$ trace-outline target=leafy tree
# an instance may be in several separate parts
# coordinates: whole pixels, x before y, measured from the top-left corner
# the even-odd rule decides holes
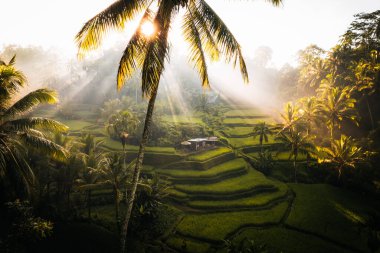
[[[115,212],[115,216],[116,222],[118,226],[118,229],[120,229],[120,203],[123,198],[122,190],[125,185],[126,181],[128,177],[128,170],[134,165],[135,161],[133,161],[127,165],[125,163],[125,157],[120,156],[117,154],[112,154],[114,155],[109,154],[103,162],[103,166],[100,166],[97,172],[99,176],[99,181],[103,184],[112,186],[113,194],[114,198]]]
[[[92,191],[100,187],[101,185],[99,181],[99,175],[98,171],[103,164],[105,159],[102,153],[97,153],[92,149],[89,153],[84,155],[82,160],[83,164],[83,168],[79,176],[80,178],[76,181],[80,185],[78,190],[86,191],[87,204],[88,214],[88,218],[91,218],[91,205]]]
[[[318,111],[323,119],[324,119],[330,131],[330,135],[331,143],[334,139],[334,131],[335,127],[341,128],[341,122],[345,119],[349,120],[357,124],[357,112],[355,108],[356,100],[351,97],[352,89],[347,86],[342,89],[338,87],[333,87],[326,85],[320,87],[319,92]]]
[[[286,133],[282,132],[275,138],[276,140],[282,143],[282,149],[290,152],[289,156],[289,160],[293,158],[294,176],[295,182],[297,182],[297,172],[296,167],[297,159],[299,154],[306,154],[306,155],[314,152],[315,151],[315,147],[313,143],[311,141],[309,136],[304,134],[301,132],[297,131],[293,131],[293,132]]]
[[[284,109],[284,113],[280,114],[282,121],[282,128],[280,132],[287,132],[292,133],[298,129],[296,128],[299,128],[300,115],[299,117],[299,109],[297,105],[291,102],[287,102],[289,103],[286,103]]]
[[[301,89],[307,93],[311,91],[311,92],[315,93],[316,90],[321,82],[326,76],[328,73],[328,67],[326,62],[324,58],[325,58],[326,51],[322,49],[315,45],[310,45],[305,49],[300,51],[299,53],[300,75],[298,80],[298,84]]]
[[[268,142],[268,136],[274,134],[274,128],[266,123],[267,122],[261,122],[257,124],[256,124],[254,128],[253,129],[253,137],[255,140],[257,136],[259,137],[259,141],[261,150],[261,154],[263,151],[263,141]]]
[[[4,61],[0,61],[0,177],[4,178],[6,176],[13,181],[15,180],[24,185],[27,193],[30,193],[30,187],[33,183],[34,179],[34,175],[26,159],[28,148],[32,148],[45,153],[58,160],[65,160],[67,155],[63,147],[50,140],[45,133],[48,132],[62,132],[68,129],[65,125],[53,120],[41,117],[26,117],[25,114],[29,112],[39,105],[44,104],[54,104],[58,101],[57,95],[54,91],[46,89],[40,89],[33,91],[16,101],[15,98],[18,94],[21,88],[25,87],[26,79],[23,73],[14,67],[15,57],[13,57],[7,65]],[[15,181],[13,185],[17,184]]]
[[[332,163],[336,168],[338,172],[338,180],[340,180],[344,168],[356,168],[356,165],[361,162],[364,162],[368,156],[368,152],[365,152],[362,148],[357,145],[355,140],[350,137],[345,136],[341,135],[340,139],[336,140],[333,140],[330,147],[323,147],[319,149],[325,157],[324,161]]]
[[[121,58],[118,71],[117,84],[118,89],[122,88],[126,80],[130,79],[137,69],[141,69],[142,85],[142,93],[149,98],[149,102],[145,122],[144,130],[133,178],[133,186],[127,209],[125,221],[121,238],[121,253],[125,252],[125,240],[143,160],[145,147],[147,143],[149,130],[151,124],[154,105],[161,76],[164,70],[165,62],[168,58],[169,52],[168,36],[171,24],[180,9],[185,9],[182,27],[186,41],[190,44],[190,60],[199,73],[202,80],[202,87],[209,87],[209,82],[206,59],[206,53],[213,60],[219,59],[219,54],[224,55],[227,62],[238,62],[244,79],[248,82],[248,75],[240,46],[228,28],[210,6],[203,0],[159,1],[157,8],[151,8],[151,1],[131,1],[127,2],[120,0],[115,2],[109,7],[95,16],[86,23],[76,37],[79,50],[79,56],[83,56],[86,51],[97,48],[100,44],[102,39],[108,30],[124,28],[125,22],[134,19],[138,13],[144,12],[138,28],[132,36]],[[150,36],[144,35],[140,28],[147,20],[152,21],[157,30]],[[282,0],[271,0],[270,2],[276,5],[280,4]]]
[[[307,135],[311,134],[312,124],[319,118],[317,105],[318,105],[316,97],[312,96],[310,97],[306,97],[302,98],[297,101],[300,109],[298,111],[300,115],[301,121],[305,123],[306,129],[306,133]]]

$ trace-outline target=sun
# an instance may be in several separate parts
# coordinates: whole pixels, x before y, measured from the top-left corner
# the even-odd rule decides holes
[[[140,30],[144,35],[148,37],[153,35],[155,31],[155,27],[153,23],[150,21],[146,21],[141,25]]]

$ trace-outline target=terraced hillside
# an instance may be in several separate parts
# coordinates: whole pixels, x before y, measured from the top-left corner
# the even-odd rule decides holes
[[[250,247],[252,252],[263,252],[257,249],[264,245],[268,252],[300,253],[309,252],[375,252],[380,248],[376,243],[378,230],[373,222],[380,216],[376,201],[349,191],[323,184],[289,184],[289,178],[284,178],[283,182],[264,175],[250,165],[247,161],[258,156],[260,150],[258,138],[252,139],[252,128],[257,122],[264,121],[271,123],[275,121],[255,109],[230,110],[226,113],[225,128],[221,133],[228,141],[229,145],[189,154],[179,154],[171,147],[147,147],[144,163],[144,173],[149,174],[156,172],[171,184],[170,193],[166,200],[166,204],[177,209],[170,222],[170,228],[157,240],[159,247],[164,246],[166,252],[227,252],[229,245],[241,245],[241,252],[247,252]],[[98,139],[104,140],[103,146],[105,150],[112,152],[122,152],[121,143],[108,138],[103,126],[90,117],[81,120],[68,120],[63,122],[70,126],[70,135],[80,135],[81,131],[90,132],[96,135]],[[105,189],[94,192],[93,198],[98,199],[97,203],[105,203],[94,207],[93,214],[111,223],[114,219],[111,190]],[[278,153],[274,139],[270,137],[264,148],[272,150],[277,164],[276,170],[270,175],[283,178],[282,172],[287,166],[289,153],[284,152]],[[202,124],[199,117],[193,122],[187,117],[178,115],[174,117],[166,117],[167,121]],[[129,155],[135,156],[138,147],[129,145],[126,149]],[[306,157],[299,156],[300,164]]]
[[[345,190],[326,185],[287,184],[267,177],[249,165],[243,157],[254,157],[259,150],[258,140],[253,140],[251,135],[252,127],[248,125],[265,118],[260,116],[246,115],[252,111],[231,111],[227,114],[233,122],[250,121],[247,125],[241,126],[237,123],[222,133],[228,138],[230,146],[237,149],[233,151],[231,148],[221,147],[191,155],[180,161],[156,168],[157,172],[173,184],[167,202],[182,211],[176,226],[161,239],[170,249],[180,252],[226,252],[229,245],[241,245],[243,252],[264,246],[267,252],[372,252],[370,241],[373,233],[370,222],[374,214],[379,212],[368,201],[357,195]],[[274,158],[283,163],[287,162],[288,154],[284,152],[279,154]],[[265,147],[275,150],[273,137]],[[306,158],[300,157],[301,162]]]
[[[213,150],[206,151],[187,157],[187,159],[160,167],[157,171],[172,183],[173,187],[168,198],[169,202],[183,212],[174,233],[167,236],[164,240],[169,247],[178,250],[183,250],[186,244],[186,251],[193,252],[207,252],[213,248],[223,248],[223,239],[250,223],[274,224],[280,221],[288,206],[288,202],[291,196],[287,186],[283,183],[267,178],[261,173],[253,169],[244,159],[236,157],[232,150],[225,148],[218,148]]]

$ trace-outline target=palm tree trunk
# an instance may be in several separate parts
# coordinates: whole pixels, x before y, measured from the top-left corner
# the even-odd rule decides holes
[[[121,248],[120,253],[126,253],[126,239],[128,228],[130,218],[133,207],[137,186],[143,161],[144,155],[145,147],[147,143],[149,135],[149,131],[152,119],[155,101],[157,93],[157,87],[152,93],[149,102],[146,115],[143,133],[142,141],[141,141],[138,155],[137,160],[134,171],[132,181],[132,187],[129,200],[128,199],[127,209],[124,222],[122,229],[121,236]]]
[[[373,117],[372,111],[370,107],[370,105],[368,100],[368,96],[367,94],[365,101],[366,99],[366,103],[368,111],[370,118],[372,130],[376,129],[375,128],[375,125]]]

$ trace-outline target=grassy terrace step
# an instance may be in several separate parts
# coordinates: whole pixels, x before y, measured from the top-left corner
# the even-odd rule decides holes
[[[273,151],[275,152],[271,152],[274,160],[281,161],[293,161],[293,157],[292,159],[289,159],[290,152],[278,152],[280,153]],[[305,154],[298,154],[297,161],[306,161],[307,157]],[[253,152],[251,153],[247,153],[248,156],[256,158],[259,157],[259,153],[257,152]]]
[[[247,228],[245,229],[235,237],[232,240],[235,245],[239,245],[242,240],[248,241],[252,239],[255,243],[255,245],[265,245],[268,252],[298,253],[306,253],[304,252],[313,253],[336,252],[346,253],[353,252],[341,248],[338,246],[332,243],[319,238],[315,237],[292,230],[287,229],[282,227],[271,227],[269,228]]]
[[[210,248],[210,244],[205,242],[189,238],[182,237],[177,235],[173,235],[168,238],[165,243],[171,248],[172,248],[181,252],[194,252],[198,253],[209,252]]]
[[[229,137],[239,138],[242,137],[248,137],[252,135],[253,131],[253,127],[231,127],[222,131],[224,135],[228,136]]]
[[[368,227],[371,226],[371,216],[378,213],[372,205],[377,202],[364,196],[356,194],[346,190],[328,185],[318,184],[314,185],[292,184],[291,187],[294,191],[296,196],[292,210],[286,222],[287,225],[304,233],[309,233],[328,238],[341,244],[346,245],[354,249],[364,252],[369,252],[367,240],[370,236]]]
[[[275,187],[276,182],[268,179],[260,172],[253,169],[249,169],[247,173],[239,177],[232,178],[219,182],[206,185],[193,185],[189,184],[181,185],[175,185],[173,189],[189,194],[199,195],[202,194],[208,195],[215,194],[224,195],[240,193],[262,188],[271,188]]]
[[[247,118],[243,118],[239,117],[229,118],[228,117],[224,119],[223,123],[227,125],[235,125],[237,126],[242,125],[240,126],[249,125],[254,125],[259,123],[260,122],[265,122],[269,124],[275,123],[276,122],[272,119],[274,118],[266,117],[261,117]]]
[[[253,196],[264,193],[270,193],[277,192],[278,188],[273,185],[269,186],[259,186],[246,190],[242,190],[233,192],[223,193],[217,192],[219,193],[211,192],[207,193],[203,193],[191,194],[173,189],[170,190],[169,193],[170,194],[168,198],[180,204],[186,204],[190,201],[204,200],[208,201],[235,200],[248,197]]]
[[[234,171],[240,171],[245,169],[247,165],[243,158],[234,159],[224,163],[219,164],[206,170],[200,170],[183,169],[182,167],[178,167],[178,169],[159,169],[156,171],[162,174],[168,176],[173,179],[195,179],[204,178],[209,179],[220,175],[226,173]],[[175,165],[173,163],[173,168]]]
[[[255,139],[252,137],[245,137],[243,138],[228,138],[229,143],[233,146],[237,148],[252,146],[259,145],[259,137],[256,137]],[[274,136],[269,136],[268,138],[268,142],[262,143],[266,145],[275,143]]]
[[[231,152],[232,153],[226,153],[212,158],[208,160],[202,161],[185,161],[174,163],[168,164],[168,165],[161,168],[159,169],[164,170],[178,170],[178,168],[181,168],[181,170],[196,170],[200,171],[207,170],[222,163],[226,162],[235,158],[235,154]]]
[[[96,138],[99,140],[104,140],[103,146],[108,149],[110,150],[117,151],[122,151],[122,145],[120,141],[116,141],[108,137],[106,138]],[[172,147],[161,147],[149,146],[144,149],[148,152],[165,153],[175,153],[175,149]],[[139,146],[130,145],[126,145],[126,151],[136,151],[136,153],[139,149]]]
[[[185,216],[184,218],[177,227],[177,234],[201,239],[202,240],[217,243],[222,243],[222,240],[244,227],[251,226],[256,226],[260,227],[279,223],[288,206],[288,202],[283,202],[269,210],[265,210],[232,212],[225,212],[205,214],[194,214]]]
[[[267,209],[271,206],[277,203],[277,202],[285,200],[288,195],[288,187],[284,184],[278,184],[278,190],[273,192],[263,192],[252,195],[248,197],[238,199],[226,200],[225,199],[221,200],[212,200],[214,201],[206,200],[201,200],[189,201],[186,206],[196,209],[219,210],[228,210],[234,208],[243,208],[241,209],[250,208],[258,208],[262,207]]]
[[[205,161],[216,157],[225,154],[230,153],[233,151],[229,148],[225,147],[219,147],[217,148],[205,151],[192,155],[190,155],[187,159],[187,160],[194,161]]]

